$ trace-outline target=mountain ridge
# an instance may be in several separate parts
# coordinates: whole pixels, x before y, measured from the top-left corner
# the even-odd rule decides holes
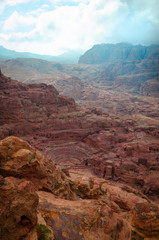
[[[84,53],[79,59],[78,63],[87,64],[100,64],[108,62],[113,62],[119,60],[131,60],[129,61],[136,60],[140,60],[148,58],[155,57],[155,58],[159,57],[159,45],[156,44],[148,46],[138,45],[134,45],[126,43],[108,44],[102,43],[104,44],[97,44],[95,45]]]
[[[0,59],[5,59],[22,58],[31,58],[40,59],[44,60],[57,62],[64,63],[77,63],[80,55],[81,55],[81,52],[75,51],[68,51],[64,53],[57,56],[47,55],[38,54],[29,52],[19,52],[12,50],[7,49],[2,46],[0,46]]]

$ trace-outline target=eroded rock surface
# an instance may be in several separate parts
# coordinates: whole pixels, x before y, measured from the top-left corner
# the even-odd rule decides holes
[[[130,239],[131,232],[126,221],[111,209],[111,204],[107,202],[107,197],[104,201],[98,200],[78,200],[71,202],[67,200],[61,200],[54,198],[51,194],[42,192],[38,192],[39,197],[40,201],[39,205],[39,209],[46,221],[49,226],[51,226],[54,231],[57,238],[62,240],[71,239],[77,239],[75,240],[86,239],[91,240],[96,239],[103,240],[107,238],[112,239]]]
[[[133,228],[145,238],[148,239],[152,239],[157,240],[159,235],[159,207],[153,204],[143,203],[145,204],[138,203],[135,207],[132,212],[132,224]],[[148,230],[151,229],[151,231]]]
[[[38,196],[35,191],[34,186],[30,181],[24,179],[20,179],[12,177],[7,177],[3,178],[1,175],[0,180],[0,239],[6,240],[10,240],[14,239],[18,240],[23,239],[27,240],[32,239],[37,239],[36,227],[37,225],[37,214]]]
[[[1,236],[7,240],[18,239],[33,240],[37,240],[37,204],[39,213],[45,220],[38,220],[38,223],[47,224],[52,231],[49,231],[52,239],[72,240],[73,239],[87,239],[91,240],[96,239],[127,240],[131,239],[132,231],[136,231],[138,235],[146,239],[150,237],[156,237],[159,230],[158,221],[158,206],[153,203],[142,193],[132,188],[122,184],[113,184],[103,178],[99,178],[94,175],[88,170],[84,169],[81,171],[75,169],[65,171],[67,175],[58,167],[58,168],[38,151],[26,142],[16,137],[11,136],[0,141],[0,170],[1,174],[0,181],[0,207],[1,211],[0,216]],[[34,152],[34,161],[29,160]],[[150,221],[151,223],[151,228],[147,228]],[[27,171],[24,170],[27,165]],[[35,190],[38,190],[36,195]],[[146,221],[143,220],[143,216]]]
[[[70,189],[69,184],[65,178],[65,174],[57,167],[56,168],[54,163],[46,158],[38,151],[32,147],[26,142],[16,137],[8,137],[0,142],[0,159],[1,157],[0,166],[0,174],[4,176],[11,176],[19,178],[24,178],[32,181],[36,190],[45,190],[50,192],[54,192],[54,194],[61,195],[69,198],[70,193]],[[58,190],[60,185],[60,191]]]

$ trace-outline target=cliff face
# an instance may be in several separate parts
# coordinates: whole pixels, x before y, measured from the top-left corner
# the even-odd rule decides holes
[[[38,151],[26,142],[16,137],[9,137],[0,141],[0,202],[0,238],[7,240],[18,239],[35,240],[48,237],[44,234],[54,233],[49,239],[63,239],[61,240],[83,239],[92,240],[90,239],[103,240],[107,239],[114,240],[130,240],[134,235],[142,239],[158,239],[159,227],[158,206],[153,203],[144,195],[134,189],[124,185],[115,184],[115,185],[109,183],[103,179],[95,177],[89,172],[80,171],[73,170],[69,171],[69,177],[65,175],[63,171],[47,159]],[[39,231],[39,229],[45,229],[45,231]],[[148,227],[151,222],[151,228]]]
[[[34,132],[38,129],[43,129],[44,132],[48,127],[50,118],[54,119],[54,115],[57,115],[63,112],[67,113],[72,112],[76,108],[74,100],[70,98],[60,96],[57,91],[52,85],[40,84],[29,84],[27,85],[10,79],[2,75],[0,77],[0,89],[1,93],[0,102],[0,110],[1,114],[0,117],[0,121],[1,125],[6,124],[12,127],[7,130],[8,131],[7,135],[17,134],[25,136],[30,133],[30,134]],[[58,121],[55,120],[53,125],[54,129],[57,129],[59,124]],[[5,135],[5,131],[3,134]]]
[[[88,64],[99,64],[109,62],[114,62],[119,60],[136,61],[144,59],[153,58],[157,59],[159,56],[159,47],[158,45],[144,46],[138,45],[134,46],[130,44],[123,43],[120,43],[116,44],[101,44],[93,46],[90,50],[86,51],[86,53],[79,58],[79,62],[77,63]]]
[[[1,122],[5,118],[6,123],[16,122],[19,118],[25,122],[33,122],[37,123],[41,121],[41,119],[46,119],[50,115],[62,111],[65,107],[65,111],[69,112],[75,109],[75,103],[73,99],[63,97],[59,96],[58,92],[52,85],[40,84],[29,84],[27,85],[10,79],[6,77],[1,74],[0,77],[1,102]]]

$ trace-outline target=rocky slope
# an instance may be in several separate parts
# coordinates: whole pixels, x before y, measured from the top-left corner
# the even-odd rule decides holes
[[[35,240],[43,238],[48,239],[54,239],[69,240],[76,239],[94,240],[92,239],[101,240],[107,239],[114,240],[128,240],[134,238],[158,240],[159,229],[158,206],[152,202],[144,195],[134,189],[124,185],[115,184],[111,184],[105,180],[94,176],[89,172],[71,170],[68,176],[47,159],[38,151],[26,142],[16,137],[8,137],[0,141],[0,170],[1,174],[0,183],[0,238],[9,240],[16,239]],[[34,153],[34,159],[31,157]],[[52,233],[51,237],[48,233]]]
[[[66,171],[69,169],[88,169],[98,176],[110,180],[126,183],[141,190],[155,200],[158,201],[158,177],[159,145],[158,140],[159,136],[158,105],[158,99],[152,99],[133,97],[127,94],[123,94],[115,93],[111,90],[95,91],[95,95],[92,90],[85,100],[85,105],[76,105],[73,99],[60,96],[54,87],[44,84],[26,84],[17,82],[10,79],[1,74],[0,77],[0,139],[12,135],[18,136],[28,141],[34,146],[43,152],[52,162],[52,159]],[[30,153],[31,158],[35,159],[34,153]],[[15,170],[19,175],[22,173]],[[87,96],[85,92],[83,96]]]

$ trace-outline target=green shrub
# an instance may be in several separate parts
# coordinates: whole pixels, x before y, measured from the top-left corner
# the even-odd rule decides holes
[[[51,231],[46,225],[40,224],[39,223],[37,231],[38,235],[38,240],[52,240],[52,237],[48,236],[52,233]]]

